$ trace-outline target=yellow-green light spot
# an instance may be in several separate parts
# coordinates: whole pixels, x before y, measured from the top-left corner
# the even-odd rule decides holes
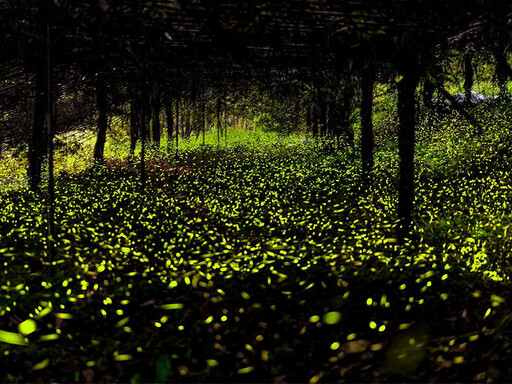
[[[327,312],[323,317],[323,321],[325,324],[332,325],[339,323],[342,317],[341,313],[339,312]]]
[[[49,334],[47,335],[43,335],[38,339],[41,341],[49,341],[56,340],[60,337],[59,336],[58,334]]]
[[[212,368],[215,367],[219,365],[218,361],[217,361],[213,359],[209,359],[205,362],[207,362],[208,367]]]
[[[21,334],[17,333],[9,332],[0,330],[0,342],[17,345],[27,345],[27,344],[24,338]]]
[[[248,366],[250,367],[246,367],[244,368],[238,369],[237,373],[240,374],[246,374],[251,372],[255,369],[254,368],[253,366]]]
[[[36,364],[32,367],[32,370],[40,370],[45,368],[49,365],[50,359],[47,358],[40,362]]]
[[[132,359],[132,356],[128,354],[124,354],[120,355],[114,356],[114,360],[117,361],[127,361]]]
[[[32,333],[37,330],[37,325],[35,321],[31,319],[28,319],[18,325],[18,331],[23,335],[28,335]]]
[[[181,309],[185,306],[183,304],[179,303],[174,303],[172,304],[166,304],[161,306],[162,309],[171,310]]]

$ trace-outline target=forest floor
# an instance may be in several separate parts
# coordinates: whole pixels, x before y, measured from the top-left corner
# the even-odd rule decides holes
[[[150,160],[146,190],[142,194],[137,170],[114,158],[102,172],[72,172],[58,177],[56,196],[57,249],[53,267],[45,255],[45,198],[24,190],[2,192],[0,206],[0,382],[66,382],[237,382],[472,381],[509,381],[512,376],[512,326],[510,270],[512,188],[510,123],[505,113],[487,118],[485,135],[478,137],[459,119],[450,120],[437,131],[421,129],[418,135],[417,162],[418,169],[415,226],[410,240],[401,245],[396,238],[396,212],[397,156],[394,144],[378,152],[373,190],[361,191],[357,156],[344,150],[327,153],[299,140],[295,145],[263,144],[253,147],[236,146],[220,151],[198,152],[196,163],[183,160],[176,170],[172,157]]]

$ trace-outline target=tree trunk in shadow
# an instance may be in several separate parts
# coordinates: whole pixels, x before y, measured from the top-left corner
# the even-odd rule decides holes
[[[319,112],[319,131],[321,138],[325,138],[327,130],[327,106],[324,92],[319,92],[318,96]]]
[[[474,74],[472,62],[473,56],[472,52],[467,52],[464,56],[464,91],[465,95],[464,100],[464,104],[467,106],[471,105],[471,93],[473,86],[473,80]]]
[[[374,162],[373,154],[374,148],[374,141],[372,117],[373,99],[373,95],[375,78],[375,74],[373,68],[369,68],[364,74],[362,80],[361,120],[361,143],[362,165],[362,172],[363,186],[366,190],[370,187]]]
[[[411,229],[413,206],[415,194],[414,185],[415,172],[414,163],[415,129],[416,120],[415,113],[415,91],[419,81],[419,77],[414,73],[406,73],[398,85],[398,106],[399,128],[399,156],[400,160],[399,199],[398,205],[399,229],[399,238],[404,239]]]
[[[354,132],[352,123],[351,118],[352,106],[354,95],[354,89],[351,75],[349,74],[345,76],[344,83],[342,103],[342,108],[341,115],[342,123],[341,123],[344,130],[347,141],[350,147],[354,148]]]
[[[139,118],[137,98],[136,91],[131,85],[130,88],[130,95],[131,99],[130,104],[130,159],[133,159],[139,134],[139,124],[140,120]]]
[[[98,126],[98,130],[97,139],[95,144],[94,155],[94,160],[96,164],[102,164],[104,161],[104,150],[106,141],[106,137],[108,125],[107,108],[107,92],[106,87],[104,81],[102,77],[98,77],[96,84],[96,97],[98,112],[98,118],[97,122]]]
[[[172,143],[172,139],[174,128],[173,104],[173,100],[169,97],[166,101],[165,105],[165,109],[167,125],[167,146],[170,147]]]
[[[507,101],[510,97],[508,90],[508,80],[512,75],[512,71],[508,63],[505,55],[498,48],[494,53],[495,60],[496,64],[496,77],[498,82],[499,88],[499,98]]]
[[[46,78],[44,71],[45,66],[43,64],[36,66],[35,81],[35,92],[34,115],[32,136],[29,145],[29,167],[28,172],[30,189],[35,192],[37,191],[41,180],[42,165],[45,154],[45,135],[44,131],[45,123],[45,118],[47,107],[47,92],[45,80]]]
[[[161,129],[160,117],[161,105],[161,92],[159,84],[155,82],[152,89],[151,104],[152,137],[153,145],[156,149],[160,149]]]

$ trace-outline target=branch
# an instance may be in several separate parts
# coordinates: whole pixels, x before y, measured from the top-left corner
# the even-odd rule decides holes
[[[483,129],[481,125],[476,118],[471,115],[464,107],[464,106],[455,99],[442,85],[437,83],[436,79],[429,75],[428,81],[436,87],[439,93],[449,101],[450,101],[450,107],[451,107],[458,112],[469,122],[474,126],[477,130],[478,135],[482,135]]]

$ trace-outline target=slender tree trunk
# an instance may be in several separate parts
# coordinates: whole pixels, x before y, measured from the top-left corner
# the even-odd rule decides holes
[[[52,272],[53,272],[53,262],[55,258],[56,233],[55,230],[55,192],[54,169],[54,150],[53,139],[55,126],[54,125],[55,121],[54,116],[52,94],[52,70],[51,61],[50,38],[50,26],[48,21],[46,31],[47,35],[46,48],[47,61],[46,70],[46,83],[47,111],[46,115],[47,135],[48,172],[48,216],[47,239],[47,250]]]
[[[189,109],[188,107],[185,113],[185,132],[184,136],[185,138],[189,138],[191,134],[191,126],[192,128],[191,121],[191,108],[189,104]]]
[[[366,71],[363,76],[362,81],[361,119],[361,142],[362,164],[362,173],[363,185],[366,189],[371,185],[371,181],[374,163],[373,151],[374,149],[374,141],[372,117],[374,84],[375,80],[375,74],[372,67]]]
[[[179,151],[179,130],[180,110],[180,102],[179,98],[176,98],[176,118],[175,139],[175,169],[177,173],[178,149]]]
[[[508,81],[511,76],[512,78],[512,71],[509,65],[506,57],[504,53],[500,49],[496,49],[494,53],[495,60],[496,64],[496,75],[499,87],[499,98],[506,100],[510,98],[510,95],[508,91]]]
[[[464,87],[464,91],[465,95],[464,100],[464,104],[467,106],[471,105],[471,93],[473,86],[473,80],[474,74],[472,62],[473,56],[472,52],[467,52],[464,56],[464,80],[465,78]]]
[[[204,90],[203,89],[201,100],[201,113],[202,133],[202,161],[204,164],[205,158],[205,148],[206,142],[205,138],[206,122],[206,106]]]
[[[95,144],[94,155],[94,159],[95,163],[102,164],[104,161],[104,150],[106,141],[106,137],[108,125],[107,108],[107,94],[105,85],[104,80],[102,76],[98,76],[96,84],[96,97],[98,112],[98,118],[97,122],[98,128],[97,139]]]
[[[130,100],[130,153],[129,157],[131,161],[133,159],[140,130],[139,129],[139,125],[140,119],[138,113],[138,106],[137,93],[135,87],[132,85],[129,86]]]
[[[422,92],[422,97],[424,105],[431,107],[432,105],[434,92],[436,88],[436,84],[440,87],[444,87],[444,77],[443,67],[439,63],[435,63],[432,68],[431,73],[432,77],[436,80],[433,83],[429,76],[426,76],[424,80]]]
[[[35,94],[34,115],[32,137],[29,143],[29,167],[28,172],[30,183],[30,187],[32,191],[36,192],[41,181],[42,164],[45,153],[44,141],[45,133],[44,135],[45,118],[47,107],[47,88],[45,82],[44,64],[41,64],[36,67],[35,78]]]
[[[336,115],[338,111],[337,110],[336,100],[332,94],[333,100],[326,101],[326,114],[327,118],[326,127],[326,131],[329,137],[331,138],[338,135],[340,127],[339,126],[339,122]]]
[[[169,98],[170,99],[166,100],[165,109],[167,125],[167,144],[169,148],[172,142],[172,138],[174,127],[173,105],[173,100]]]
[[[317,103],[314,102],[314,104],[312,110],[312,130],[313,136],[314,138],[318,137],[319,131],[319,119],[318,115],[319,115],[318,111],[319,109]]]
[[[217,97],[216,115],[217,117],[217,132],[218,146],[220,146],[221,130],[222,130],[221,121],[221,104],[220,97]]]
[[[151,106],[152,133],[152,137],[153,145],[156,149],[160,149],[161,129],[160,117],[161,105],[161,92],[159,84],[155,82],[152,87]]]
[[[204,92],[203,91],[202,100],[202,136],[203,146],[205,146],[205,139],[206,121],[206,109]]]
[[[327,124],[327,107],[324,93],[323,92],[319,92],[319,124],[320,134],[321,138],[326,136]]]
[[[312,130],[312,108],[310,103],[307,107],[306,112],[306,124],[307,128]]]
[[[435,88],[435,85],[431,82],[427,80],[425,80],[423,84],[422,95],[422,97],[424,105],[429,107],[432,106],[432,101]]]
[[[146,145],[147,131],[147,120],[146,116],[147,109],[146,104],[144,99],[143,104],[141,110],[141,150],[140,167],[141,189],[141,193],[144,194],[145,192],[146,179],[145,158]]]
[[[347,75],[344,82],[344,89],[341,108],[341,118],[342,122],[341,124],[344,130],[349,146],[353,148],[354,146],[354,132],[351,119],[352,106],[354,94],[354,90],[351,76]]]
[[[139,125],[140,119],[138,113],[136,96],[133,92],[132,97],[130,104],[130,157],[132,160],[134,156],[139,133]]]
[[[227,147],[227,132],[228,128],[227,115],[227,99],[225,95],[224,95],[223,99],[224,113],[224,138],[225,144]]]
[[[400,237],[404,239],[411,227],[414,198],[415,194],[414,187],[414,179],[415,175],[414,160],[415,130],[416,119],[415,114],[415,91],[419,81],[419,77],[413,73],[406,73],[398,85],[398,106],[399,128],[399,146],[400,168],[398,215],[400,222]]]

